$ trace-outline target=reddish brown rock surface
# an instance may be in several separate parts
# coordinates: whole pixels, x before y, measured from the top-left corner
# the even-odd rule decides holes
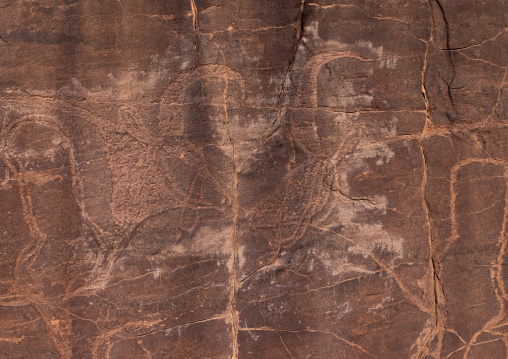
[[[170,0],[143,1],[125,0],[1,0],[0,11],[0,359],[253,358],[334,358],[439,359],[507,358],[508,332],[506,276],[508,144],[508,5],[507,1],[396,0]]]

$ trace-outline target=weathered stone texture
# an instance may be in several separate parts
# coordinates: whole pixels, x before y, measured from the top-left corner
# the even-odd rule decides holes
[[[508,2],[501,0],[480,1],[466,0],[152,0],[1,0],[0,5],[0,359],[257,358],[387,358],[439,359],[508,358],[507,273],[508,86]]]

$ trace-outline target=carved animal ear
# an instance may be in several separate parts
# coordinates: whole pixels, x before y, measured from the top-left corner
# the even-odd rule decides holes
[[[371,61],[355,53],[346,51],[337,50],[330,52],[316,55],[305,61],[300,75],[295,82],[297,88],[294,101],[287,113],[290,119],[293,136],[298,144],[305,150],[314,155],[337,158],[340,154],[350,150],[341,149],[342,143],[336,138],[345,138],[350,134],[346,127],[351,126],[354,120],[345,114],[337,121],[338,114],[326,110],[326,102],[324,105],[320,99],[320,90],[319,77],[325,67],[329,64],[341,61],[354,61],[362,63]],[[339,85],[338,89],[345,89],[347,85]],[[325,107],[321,112],[320,110],[321,105]],[[328,97],[332,97],[333,93],[330,93]],[[351,148],[350,143],[346,147]]]
[[[32,216],[32,222],[40,233],[63,241],[75,239],[80,235],[83,224],[81,209],[76,190],[76,181],[71,144],[69,140],[65,135],[56,125],[35,116],[16,123],[11,129],[7,138],[7,151],[16,164],[18,175],[22,178],[25,188],[24,193],[29,206],[27,215]]]
[[[55,125],[36,116],[35,117],[24,119],[16,123],[10,128],[7,136],[6,145],[8,154],[17,162],[19,171],[41,171],[70,166],[70,142],[63,132]]]

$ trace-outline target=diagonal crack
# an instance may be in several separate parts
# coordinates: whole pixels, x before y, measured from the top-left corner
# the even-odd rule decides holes
[[[304,16],[305,0],[301,0],[300,9],[300,15],[296,23],[297,32],[296,33],[296,41],[292,51],[292,55],[287,66],[283,77],[283,81],[281,87],[278,97],[278,100],[276,106],[279,110],[275,119],[272,125],[273,126],[276,122],[280,120],[284,106],[285,92],[286,88],[285,86],[288,79],[291,71],[293,67],[301,40],[304,29]]]
[[[346,344],[357,351],[365,354],[372,358],[378,358],[364,348],[358,344],[348,340],[345,338],[340,336],[334,332],[325,330],[313,329],[310,328],[298,330],[286,329],[277,329],[266,327],[254,328],[250,328],[246,327],[239,330],[246,331],[258,331],[265,332],[288,333],[315,333],[329,335]]]
[[[195,320],[184,323],[171,327],[166,327],[145,333],[132,336],[127,336],[123,338],[141,338],[156,334],[163,332],[167,332],[176,329],[190,326],[203,323],[224,319],[225,315],[223,314],[219,314],[221,315],[216,315],[209,318]]]
[[[441,50],[446,51],[456,51],[463,50],[475,47],[480,46],[488,42],[494,41],[498,39],[497,38],[505,32],[508,31],[508,28],[505,28],[491,38],[488,39],[474,44],[466,45],[460,47],[450,48],[444,48]]]
[[[395,268],[373,254],[374,253],[360,243],[333,230],[328,228],[310,224],[309,227],[315,228],[315,229],[330,233],[352,244],[360,249],[376,263],[380,267],[393,278],[396,283],[403,294],[409,301],[413,306],[422,312],[430,314],[431,311],[426,307],[424,302],[420,298],[416,296],[405,286],[403,282],[394,270]]]

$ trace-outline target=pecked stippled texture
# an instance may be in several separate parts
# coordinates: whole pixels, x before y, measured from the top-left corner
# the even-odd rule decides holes
[[[0,359],[104,359],[227,358],[237,359],[316,358],[441,359],[508,358],[507,278],[508,168],[508,22],[506,1],[398,0],[142,0],[1,0],[0,9]]]

